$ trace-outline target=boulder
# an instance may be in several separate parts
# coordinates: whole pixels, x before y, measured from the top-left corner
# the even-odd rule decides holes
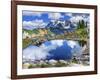
[[[67,64],[67,61],[63,60],[59,60],[60,64],[61,63]]]
[[[53,59],[51,59],[50,61],[49,59],[49,64],[52,64],[53,65],[57,63],[57,61]]]
[[[28,68],[30,64],[28,63],[24,63],[23,66],[24,69],[28,69]]]

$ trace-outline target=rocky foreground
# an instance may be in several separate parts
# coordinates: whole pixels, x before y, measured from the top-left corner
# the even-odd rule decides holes
[[[71,60],[55,60],[51,59],[53,60],[47,60],[35,61],[31,62],[33,61],[24,62],[23,65],[24,70],[25,69],[34,68],[42,68],[55,67],[70,67],[74,66],[72,67],[77,66],[88,66],[89,65],[89,61],[83,61],[73,60],[75,59]]]

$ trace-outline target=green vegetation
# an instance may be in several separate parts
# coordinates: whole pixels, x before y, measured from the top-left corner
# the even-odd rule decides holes
[[[27,67],[30,68],[35,68],[37,66],[33,64],[31,64]]]
[[[27,39],[23,39],[23,45],[22,43],[23,48],[25,48],[29,45],[32,44],[32,40],[28,38]]]
[[[67,66],[69,65],[64,63],[58,62],[55,64],[55,67],[62,67]]]
[[[87,41],[83,40],[80,40],[78,41],[81,46],[85,46],[83,45],[87,44]]]
[[[76,33],[82,40],[86,40],[88,37],[87,26],[87,22],[84,22],[84,20],[82,20],[78,22],[77,25]]]
[[[51,67],[53,66],[47,63],[44,63],[39,66],[42,67],[40,68]]]
[[[24,31],[29,33],[30,35],[34,33],[33,32],[32,30],[27,30],[23,29],[23,33]]]
[[[49,67],[53,67],[53,65],[47,63],[43,63],[41,64],[31,64],[27,67],[30,68],[44,68]]]
[[[88,25],[87,27],[87,22],[84,22],[84,20],[82,20],[78,22],[77,25],[76,33],[80,38],[80,40],[78,41],[81,46],[85,46],[83,45],[87,43],[87,41],[89,33],[88,31],[87,33],[87,29]]]
[[[73,59],[72,62],[73,63],[74,63],[78,64],[78,60]]]
[[[34,29],[33,32],[33,33],[38,34],[39,33],[38,29]]]
[[[54,65],[46,63],[40,64],[31,64],[27,67],[30,68],[40,68],[53,67],[60,67],[69,66],[67,64],[61,63],[57,62],[59,63],[57,63]]]
[[[87,22],[83,21],[85,20],[80,20],[77,24],[78,28],[77,26],[77,29],[83,29],[87,27]]]
[[[31,36],[33,33],[38,34],[39,32],[39,30],[38,29],[30,30],[23,29],[23,33],[24,31],[30,34]]]

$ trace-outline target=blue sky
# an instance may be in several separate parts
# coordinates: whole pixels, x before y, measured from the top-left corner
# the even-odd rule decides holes
[[[23,25],[24,28],[30,27],[32,29],[38,27],[36,28],[40,27],[44,27],[52,20],[64,20],[62,21],[66,20],[70,20],[72,22],[78,22],[78,21],[83,19],[85,21],[89,23],[89,14],[81,13],[73,13],[65,12],[67,13],[63,12],[41,12],[24,10],[22,13],[22,17]]]
[[[39,12],[27,11],[23,11],[23,21],[27,21],[38,20],[36,19],[41,20],[41,18],[44,22],[48,22],[52,19],[66,20],[67,20],[71,17],[65,14],[67,13],[61,12],[57,13],[51,12],[46,12],[42,13],[44,12]],[[52,13],[53,14],[54,13],[56,17],[54,19],[53,17]],[[34,16],[34,13],[38,13],[36,14]],[[26,14],[26,12],[27,12],[27,13]],[[40,13],[40,14],[39,15],[39,13]],[[57,15],[58,15],[58,16],[57,17]]]

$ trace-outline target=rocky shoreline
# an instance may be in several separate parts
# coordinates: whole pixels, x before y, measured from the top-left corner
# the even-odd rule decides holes
[[[24,69],[37,68],[42,68],[55,67],[70,67],[74,66],[72,67],[77,66],[88,66],[89,65],[89,61],[79,61],[74,59],[70,60],[56,60],[50,59],[52,60],[41,60],[37,61],[39,60],[35,61],[27,61],[23,63],[23,67]]]

